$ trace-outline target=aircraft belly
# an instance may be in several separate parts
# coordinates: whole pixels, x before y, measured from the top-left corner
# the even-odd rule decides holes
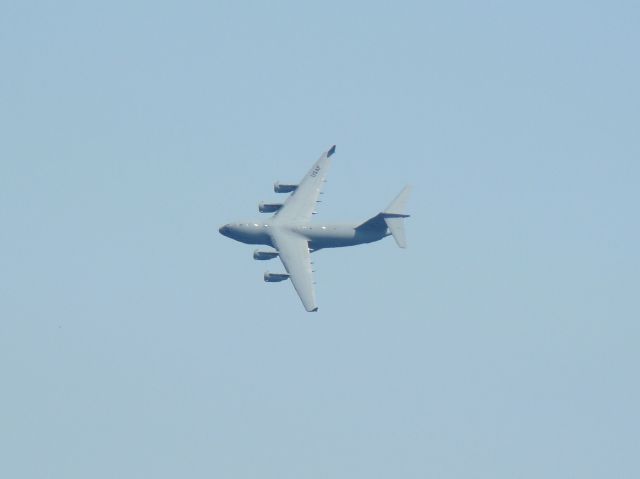
[[[341,230],[329,228],[325,230],[321,229],[317,230],[315,228],[308,232],[306,236],[309,238],[312,248],[316,249],[338,247],[351,246],[359,243],[358,242],[355,236],[355,229],[341,229]]]
[[[272,246],[272,241],[269,235],[265,234],[261,234],[257,235],[253,234],[251,235],[245,235],[237,239],[237,240],[246,244],[264,245],[268,245]]]

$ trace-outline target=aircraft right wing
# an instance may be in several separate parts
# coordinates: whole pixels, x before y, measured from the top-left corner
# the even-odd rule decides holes
[[[277,249],[281,260],[295,289],[299,296],[306,310],[310,312],[314,312],[318,310],[316,302],[311,263],[310,253],[307,239],[289,231],[280,231],[273,234],[272,238]]]
[[[328,151],[324,152],[301,181],[295,191],[287,198],[282,207],[273,217],[276,218],[291,221],[309,221],[315,209],[315,206],[325,180],[331,160],[330,159],[336,148],[334,144]]]

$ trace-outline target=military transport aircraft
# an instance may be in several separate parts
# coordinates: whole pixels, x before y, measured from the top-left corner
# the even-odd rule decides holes
[[[223,235],[243,243],[271,246],[274,250],[255,250],[252,257],[257,260],[268,260],[279,256],[287,273],[264,273],[264,282],[277,282],[290,279],[306,310],[310,312],[317,311],[312,265],[310,254],[318,249],[350,246],[377,241],[392,234],[399,247],[405,248],[406,244],[403,219],[409,216],[404,213],[405,205],[410,192],[410,187],[406,186],[384,211],[360,224],[331,224],[310,222],[323,185],[326,181],[327,172],[336,147],[334,145],[322,155],[298,184],[283,184],[276,182],[273,189],[277,193],[291,193],[284,203],[259,203],[260,213],[276,213],[267,220],[238,223],[230,223],[221,227],[218,231]]]

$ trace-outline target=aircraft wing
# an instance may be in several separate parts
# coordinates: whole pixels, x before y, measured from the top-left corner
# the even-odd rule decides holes
[[[335,151],[335,144],[328,151],[324,152],[301,181],[295,191],[287,198],[282,207],[274,216],[275,217],[289,221],[309,221],[314,211],[318,197],[324,184],[330,163],[330,158]]]
[[[283,231],[273,234],[272,238],[277,249],[281,260],[298,295],[307,311],[317,311],[314,283],[312,274],[310,253],[307,239],[294,233],[287,231]]]

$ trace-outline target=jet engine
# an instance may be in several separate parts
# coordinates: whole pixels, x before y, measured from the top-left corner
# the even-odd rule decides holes
[[[282,203],[270,203],[260,202],[258,208],[260,213],[269,213],[278,211],[283,205]]]
[[[296,190],[298,186],[297,184],[282,184],[279,182],[275,182],[274,185],[274,192],[279,193],[288,193],[292,192]]]
[[[279,282],[287,280],[290,276],[288,274],[280,273],[271,273],[267,271],[267,272],[264,273],[264,281],[267,282]]]
[[[256,249],[253,254],[253,259],[258,260],[269,260],[277,257],[279,253],[276,251],[268,251],[264,250]]]

